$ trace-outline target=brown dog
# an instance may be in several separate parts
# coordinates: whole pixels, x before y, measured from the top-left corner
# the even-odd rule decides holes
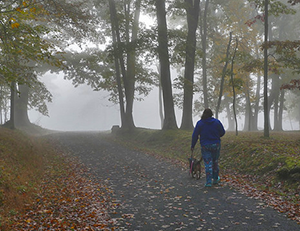
[[[201,166],[202,156],[200,160],[196,160],[195,158],[191,157],[189,159],[188,157],[189,163],[189,169],[190,167],[189,173],[193,178],[200,179],[201,175]]]

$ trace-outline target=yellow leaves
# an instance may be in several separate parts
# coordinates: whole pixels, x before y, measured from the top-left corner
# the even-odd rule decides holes
[[[14,18],[11,18],[8,20],[10,23],[18,21]]]
[[[134,214],[122,214],[122,218],[126,218],[133,219],[134,218]]]
[[[17,28],[19,28],[20,24],[16,22],[14,23],[12,23],[11,26],[12,29]]]
[[[36,6],[35,6],[31,4],[27,1],[23,1],[19,6],[15,8],[15,12],[16,10],[19,14],[18,13],[18,18],[19,16],[26,20],[27,19],[35,19],[37,15],[37,10]]]
[[[36,8],[35,7],[31,7],[33,8],[30,8],[30,12],[35,13],[36,12]]]
[[[12,29],[17,28],[21,25],[15,20],[17,19],[14,18],[10,18],[9,21],[10,24]]]
[[[31,223],[33,220],[30,218],[26,220],[26,223]]]

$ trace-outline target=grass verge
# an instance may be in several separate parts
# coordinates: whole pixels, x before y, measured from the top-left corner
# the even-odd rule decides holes
[[[38,137],[39,134],[46,134],[50,132],[35,126],[26,128],[26,134],[18,130],[11,130],[0,127],[0,230],[96,230],[113,230],[117,224],[117,220],[110,217],[108,212],[115,209],[118,205],[111,196],[113,193],[111,189],[101,182],[101,184],[89,174],[85,166],[77,159],[49,138]]]
[[[19,213],[24,212],[26,205],[31,204],[34,200],[34,196],[38,193],[40,184],[50,164],[55,160],[51,148],[46,148],[47,144],[40,139],[31,137],[18,130],[12,130],[4,128],[0,128],[0,224],[1,230],[4,230],[6,225],[13,222],[10,218]]]

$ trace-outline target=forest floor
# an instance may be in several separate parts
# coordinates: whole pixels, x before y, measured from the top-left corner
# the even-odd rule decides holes
[[[229,133],[223,139],[221,166],[222,183],[210,189],[204,188],[204,176],[199,180],[192,179],[187,173],[187,158],[189,156],[190,132],[174,131],[164,132],[143,129],[134,134],[115,136],[97,133],[60,133],[48,136],[44,140],[48,145],[61,144],[44,167],[44,178],[40,180],[40,187],[27,182],[11,188],[18,188],[17,195],[22,199],[19,204],[23,203],[23,209],[11,208],[2,209],[1,218],[2,230],[35,230],[39,229],[66,230],[177,230],[185,229],[194,230],[249,230],[250,225],[255,230],[263,229],[268,230],[285,230],[288,226],[291,230],[299,228],[300,217],[299,204],[299,184],[297,180],[297,166],[299,166],[299,133],[271,134],[272,138],[266,139],[257,133],[251,134],[242,133],[237,137]],[[9,207],[5,201],[7,192],[2,190],[3,207]],[[34,197],[30,198],[31,188],[35,188],[33,193]],[[1,187],[6,184],[2,182]]]

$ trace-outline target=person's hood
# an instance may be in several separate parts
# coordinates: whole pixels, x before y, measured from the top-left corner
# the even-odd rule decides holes
[[[213,123],[215,120],[215,118],[211,117],[210,118],[204,119],[203,122],[206,123]]]

